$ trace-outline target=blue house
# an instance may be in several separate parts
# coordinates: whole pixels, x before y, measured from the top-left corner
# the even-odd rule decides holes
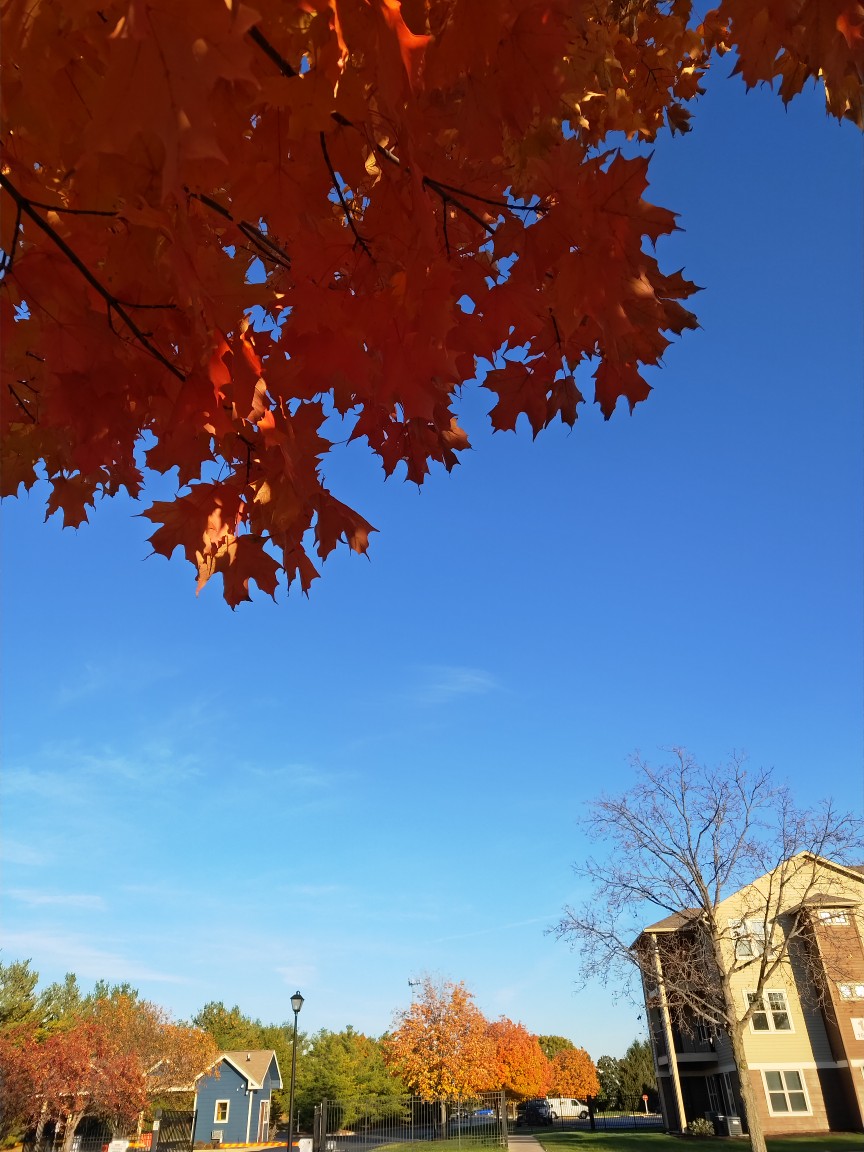
[[[267,1142],[269,1138],[271,1095],[272,1089],[281,1089],[282,1081],[275,1052],[271,1050],[223,1051],[213,1066],[196,1078],[195,1115],[193,1142],[235,1144]]]

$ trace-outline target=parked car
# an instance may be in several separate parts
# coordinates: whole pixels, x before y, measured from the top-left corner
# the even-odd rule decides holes
[[[547,1099],[538,1099],[524,1100],[517,1105],[516,1116],[516,1126],[552,1126],[555,1115]]]
[[[452,1110],[449,1120],[451,1124],[457,1124],[461,1126],[468,1126],[489,1123],[495,1120],[496,1114],[494,1109],[490,1108],[479,1108],[472,1110],[457,1107]]]

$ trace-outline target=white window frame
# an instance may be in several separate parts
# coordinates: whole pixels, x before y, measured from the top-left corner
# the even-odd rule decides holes
[[[849,1001],[854,1000],[860,1000],[864,999],[864,983],[853,982],[849,983],[842,982],[837,985],[839,993],[840,999]]]
[[[761,1002],[761,1007],[755,1008],[754,1013],[751,1017],[749,1023],[751,1033],[758,1035],[774,1034],[783,1035],[793,1035],[795,1031],[788,995],[784,989],[770,989],[766,988],[758,998]],[[757,1029],[754,1025],[754,1017],[757,1012],[765,1015],[768,1027]],[[786,1028],[776,1027],[775,1013],[784,1013],[790,1025]],[[757,992],[750,990],[744,990],[744,997],[746,1008],[750,1008],[751,998],[757,998]],[[770,996],[782,996],[782,1006],[776,1008],[771,1006]]]
[[[821,924],[827,926],[848,926],[849,922],[848,912],[844,909],[820,909],[818,913],[818,918]]]
[[[746,918],[728,921],[734,942],[735,959],[753,959],[759,957],[768,949],[772,928],[770,923],[766,924],[762,918]]]
[[[761,1072],[769,1115],[773,1117],[781,1117],[785,1118],[812,1115],[812,1109],[803,1068],[798,1067],[763,1070]],[[767,1077],[769,1073],[779,1074],[782,1080],[784,1093],[788,1101],[790,1092],[798,1093],[799,1089],[795,1088],[790,1089],[786,1083],[786,1074],[795,1073],[799,1078],[801,1086],[800,1090],[804,1097],[806,1106],[805,1110],[791,1109],[775,1111],[773,1107]]]
[[[215,1100],[214,1107],[214,1124],[227,1124],[230,1110],[230,1100],[226,1099]],[[224,1117],[220,1118],[219,1113],[220,1105],[224,1105],[225,1111]]]

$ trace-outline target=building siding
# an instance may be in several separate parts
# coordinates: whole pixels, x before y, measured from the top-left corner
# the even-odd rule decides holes
[[[832,949],[842,960],[847,980],[864,982],[864,880],[830,864],[805,855],[803,868],[785,887],[781,905],[773,902],[771,916],[777,931],[786,934],[802,906],[814,925],[811,940],[790,941],[789,956],[769,980],[765,989],[784,992],[792,1030],[745,1030],[744,1041],[757,1107],[767,1135],[864,1129],[864,1036],[856,1036],[852,1020],[864,1017],[864,999],[840,998],[836,977],[831,981],[829,955]],[[673,1038],[686,1114],[684,1124],[710,1110],[708,1078],[733,1070],[728,1036],[716,1036],[713,1049],[693,1035],[675,1028]],[[809,1112],[771,1113],[764,1072],[799,1072],[806,1090]],[[769,892],[776,895],[778,889],[770,873],[720,903],[717,917],[729,924],[755,917]],[[669,1126],[674,1126],[677,1115],[659,1014],[649,1007],[650,1028],[658,1070],[661,1074],[664,1106]],[[754,987],[761,956],[754,956],[752,965],[733,973],[732,984],[742,1016],[746,1008],[746,992]],[[819,921],[818,908],[843,907],[843,901],[858,903],[848,909],[850,923],[830,926]],[[734,943],[727,944],[730,967],[734,967]]]
[[[195,1141],[210,1142],[214,1131],[222,1131],[222,1143],[245,1142],[248,1114],[247,1081],[233,1066],[221,1061],[219,1077],[212,1074],[203,1077],[198,1081],[196,1099]],[[227,1100],[229,1104],[229,1114],[226,1122],[215,1121],[217,1101]]]

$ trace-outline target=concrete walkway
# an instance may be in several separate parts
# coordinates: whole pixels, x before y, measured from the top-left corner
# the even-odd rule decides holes
[[[542,1146],[532,1134],[512,1133],[508,1137],[508,1148],[509,1152],[542,1152]]]

